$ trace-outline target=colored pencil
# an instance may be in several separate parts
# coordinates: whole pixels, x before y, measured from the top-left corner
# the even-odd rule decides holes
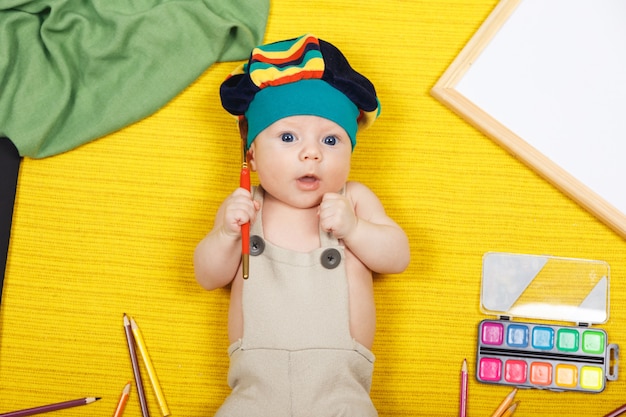
[[[131,327],[137,347],[138,347],[142,357],[151,383],[157,399],[159,406],[164,417],[170,416],[170,411],[168,407],[153,365],[141,332],[135,320],[131,317],[130,321],[131,323]]]
[[[130,356],[131,362],[139,399],[141,409],[143,417],[149,417],[149,412],[139,366],[135,349],[135,343],[131,328],[130,322],[126,314],[124,312],[123,318],[126,337]]]
[[[515,388],[511,393],[507,395],[499,406],[492,415],[492,417],[502,417],[503,413],[510,407],[516,394],[517,390],[517,388]]]
[[[625,404],[605,415],[604,417],[616,417],[626,413],[626,404]]]
[[[460,394],[459,407],[459,417],[466,417],[467,413],[468,389],[468,377],[467,362],[465,358],[462,363],[461,376]]]
[[[37,414],[45,413],[68,408],[85,405],[92,403],[100,399],[100,397],[87,397],[79,399],[56,403],[32,408],[16,411],[0,414],[0,417],[22,417],[29,416]]]
[[[513,415],[517,408],[519,404],[519,401],[514,403],[506,410],[504,412],[501,416],[502,417],[510,417]]]
[[[120,417],[122,416],[130,395],[131,383],[129,382],[124,386],[115,411],[113,417]]]
[[[242,274],[244,279],[248,279],[249,275],[249,242],[250,238],[249,234],[250,226],[249,222],[241,226],[242,244]],[[251,190],[250,173],[247,163],[246,150],[246,138],[243,138],[242,145],[242,167],[240,175],[240,187],[241,187],[249,191]]]

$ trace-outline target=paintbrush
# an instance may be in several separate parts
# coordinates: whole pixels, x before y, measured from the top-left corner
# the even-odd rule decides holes
[[[241,225],[242,245],[242,274],[244,279],[247,279],[249,275],[249,242],[250,238],[249,234],[250,222]],[[250,181],[250,172],[247,163],[246,140],[245,136],[242,140],[242,167],[240,175],[240,187],[241,187],[249,191],[251,190]]]

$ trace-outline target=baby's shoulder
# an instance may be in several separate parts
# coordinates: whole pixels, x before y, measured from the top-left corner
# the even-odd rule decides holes
[[[346,183],[346,196],[351,202],[357,214],[358,215],[364,218],[373,218],[381,215],[385,215],[385,211],[381,201],[374,191],[364,184],[356,181],[351,181]]]
[[[348,181],[345,185],[345,195],[355,201],[361,198],[377,198],[374,192],[366,185],[360,182],[356,181]]]

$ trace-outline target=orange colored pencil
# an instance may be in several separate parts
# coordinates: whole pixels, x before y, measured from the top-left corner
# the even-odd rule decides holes
[[[125,408],[128,401],[131,387],[131,383],[129,381],[124,387],[122,391],[122,393],[120,397],[115,411],[113,415],[113,417],[121,417],[123,414]]]

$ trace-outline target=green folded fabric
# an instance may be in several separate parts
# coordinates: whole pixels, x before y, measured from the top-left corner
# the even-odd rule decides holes
[[[41,158],[61,153],[117,130],[152,114],[179,93],[215,62],[246,59],[252,48],[262,43],[269,11],[269,0],[1,0],[0,5],[0,136],[10,137],[22,156]]]

